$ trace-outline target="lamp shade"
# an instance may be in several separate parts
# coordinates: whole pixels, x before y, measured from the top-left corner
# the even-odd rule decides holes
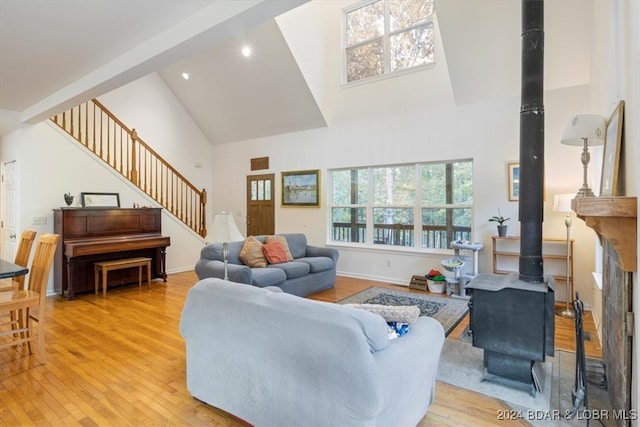
[[[210,233],[208,236],[207,240],[212,243],[223,243],[244,240],[244,236],[240,232],[236,225],[231,213],[222,211],[214,215],[213,221]]]
[[[572,212],[571,204],[571,200],[575,197],[575,194],[556,194],[553,199],[552,210],[555,212]]]
[[[606,126],[606,120],[603,116],[592,114],[580,114],[572,117],[566,126],[561,141],[562,144],[568,145],[583,146],[586,138],[586,145],[593,146],[604,144],[604,138]]]

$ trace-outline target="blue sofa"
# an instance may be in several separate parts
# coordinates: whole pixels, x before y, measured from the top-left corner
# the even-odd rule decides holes
[[[294,260],[290,262],[278,264],[270,264],[265,268],[252,268],[244,264],[240,259],[240,253],[245,241],[229,242],[228,279],[233,282],[253,285],[258,287],[277,286],[287,293],[300,296],[304,296],[333,287],[336,280],[336,270],[339,253],[336,249],[308,245],[306,237],[303,233],[279,234],[286,238],[289,249]],[[199,279],[214,277],[224,279],[224,264],[222,260],[222,243],[206,245],[201,251],[201,256],[195,266],[195,271]],[[265,243],[265,236],[255,236],[260,242]]]
[[[180,331],[186,343],[186,374],[187,388],[193,397],[230,413],[253,425],[264,427],[303,426],[376,426],[393,427],[414,426],[420,422],[433,402],[439,360],[445,337],[442,325],[431,317],[419,317],[401,337],[389,340],[386,322],[381,316],[358,308],[306,299],[278,291],[209,278],[200,281],[189,290],[181,316]]]

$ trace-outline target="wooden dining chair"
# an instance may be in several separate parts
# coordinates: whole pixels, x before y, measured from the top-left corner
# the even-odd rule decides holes
[[[5,313],[18,312],[17,319],[0,325],[0,327],[9,324],[10,328],[0,329],[0,336],[5,338],[0,344],[0,349],[8,348],[27,343],[30,354],[33,354],[31,342],[38,340],[39,359],[41,363],[45,363],[44,337],[44,320],[47,285],[54,256],[59,238],[58,234],[41,234],[38,240],[34,256],[31,264],[27,289],[20,289],[9,291],[0,291],[0,315]],[[16,321],[18,325],[18,330],[12,328]],[[35,323],[37,323],[37,338],[35,331]]]
[[[26,230],[22,232],[21,237],[13,263],[22,267],[27,267],[33,243],[37,232],[30,230]],[[24,289],[25,275],[21,275],[13,278],[0,279],[0,291],[7,291],[20,289]],[[17,314],[16,310],[11,312],[0,315],[0,318],[5,317],[10,318],[13,330],[18,329]]]
[[[14,264],[24,267],[27,267],[31,251],[31,249],[37,233],[31,230],[24,230],[21,235],[14,261]],[[25,276],[24,275],[16,277],[0,280],[0,291],[18,289],[24,288]]]

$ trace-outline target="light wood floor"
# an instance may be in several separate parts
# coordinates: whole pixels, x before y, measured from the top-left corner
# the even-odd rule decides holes
[[[43,425],[109,426],[134,425],[245,426],[243,422],[228,414],[193,399],[186,389],[184,343],[178,331],[179,319],[186,293],[197,280],[193,271],[168,276],[168,283],[154,282],[150,290],[133,286],[110,289],[106,299],[89,294],[82,294],[72,302],[57,296],[48,297],[46,319],[46,343],[47,363],[42,365],[23,348],[0,351],[0,425],[15,426]],[[436,401],[419,426],[461,426],[528,425],[524,422],[496,421],[498,411],[509,408],[501,402],[476,393],[437,382]],[[314,300],[337,301],[373,285],[394,288],[399,287],[383,283],[340,277],[335,288],[315,295]],[[575,349],[573,321],[556,316],[556,349]],[[601,357],[598,342],[587,343],[587,355]],[[597,341],[591,316],[587,313],[585,327]],[[457,339],[469,320],[465,320],[450,335],[450,339]]]

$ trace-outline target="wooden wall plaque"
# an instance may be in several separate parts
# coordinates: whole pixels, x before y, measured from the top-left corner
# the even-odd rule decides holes
[[[251,169],[252,171],[256,170],[260,170],[269,169],[269,157],[262,157],[258,158],[253,158],[250,160],[251,164]]]

